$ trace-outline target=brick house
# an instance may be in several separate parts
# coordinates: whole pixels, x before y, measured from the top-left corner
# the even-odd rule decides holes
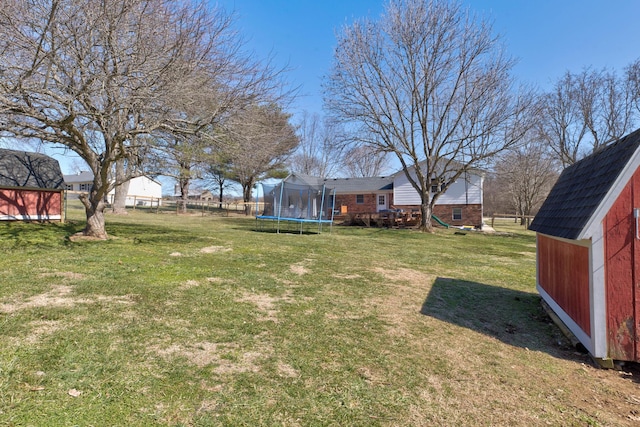
[[[327,188],[331,188],[335,193],[335,213],[340,215],[366,213],[375,213],[389,209],[393,199],[393,179],[390,177],[368,177],[366,178],[343,178],[327,179],[324,181]]]
[[[484,172],[477,170],[470,170],[453,182],[450,182],[445,192],[440,195],[434,206],[432,214],[444,222],[454,226],[470,225],[481,229],[483,222],[483,194]],[[413,210],[420,208],[420,196],[410,183],[405,173],[401,170],[394,175],[394,207],[398,209]],[[437,184],[431,186],[432,195],[438,190]]]
[[[377,213],[389,210],[401,210],[405,212],[417,214],[420,210],[420,196],[410,183],[403,170],[388,177],[351,178],[325,179],[325,185],[335,191],[335,215],[346,215],[368,213]],[[434,206],[433,214],[443,222],[453,226],[469,225],[481,229],[483,222],[483,190],[484,174],[480,171],[470,171],[454,182],[450,183],[446,191],[439,197]],[[434,192],[438,189],[432,188]]]

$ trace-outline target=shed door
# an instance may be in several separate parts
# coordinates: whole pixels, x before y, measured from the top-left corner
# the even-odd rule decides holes
[[[636,171],[606,216],[603,224],[605,239],[606,313],[607,321],[607,345],[609,357],[617,360],[640,361],[639,335],[640,321],[640,253],[640,230],[636,230],[636,219],[634,215],[634,208],[640,208],[640,172]]]

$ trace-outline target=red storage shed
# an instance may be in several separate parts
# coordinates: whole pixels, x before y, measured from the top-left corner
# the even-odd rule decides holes
[[[12,150],[0,149],[0,220],[50,220],[63,221],[64,181],[58,161],[43,154]]]
[[[537,288],[543,299],[590,353],[605,366],[612,366],[614,361],[640,361],[640,154],[640,129],[565,169],[529,228],[537,232]]]

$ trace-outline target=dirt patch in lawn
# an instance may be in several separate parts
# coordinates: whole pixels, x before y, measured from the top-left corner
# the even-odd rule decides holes
[[[83,274],[74,272],[64,272],[56,271],[54,272],[46,272],[39,274],[39,278],[60,278],[70,280],[81,280],[85,277]]]
[[[370,306],[374,308],[389,325],[389,333],[398,336],[405,336],[409,333],[407,329],[407,319],[418,316],[421,304],[432,285],[435,279],[433,276],[414,270],[406,268],[401,268],[396,270],[392,270],[380,268],[374,268],[373,271],[383,276],[385,280],[385,286],[389,288],[389,293],[383,297],[375,298],[369,301]]]
[[[43,340],[61,330],[63,330],[68,327],[68,324],[64,322],[55,320],[37,320],[27,323],[30,330],[26,333],[19,336],[11,338],[10,341],[12,346],[23,346],[21,345],[33,346],[38,344]]]
[[[231,248],[226,247],[222,246],[211,246],[200,249],[199,253],[207,254],[225,252],[231,251]]]
[[[181,345],[175,344],[167,347],[163,347],[159,345],[149,346],[151,350],[162,357],[167,359],[180,358],[185,358],[188,362],[201,368],[208,366],[215,365],[214,372],[221,375],[226,374],[232,374],[248,372],[259,372],[261,368],[260,361],[264,359],[273,352],[271,349],[266,347],[262,349],[254,351],[249,351],[238,354],[239,345],[232,343],[222,343],[200,342],[191,344]]]
[[[253,293],[245,292],[241,297],[236,299],[237,302],[247,302],[255,305],[260,314],[257,319],[259,321],[269,321],[278,322],[278,318],[277,315],[279,310],[277,309],[276,304],[281,302],[290,303],[294,301],[289,292],[280,297],[275,297],[267,294],[259,293]]]
[[[290,266],[290,271],[295,274],[301,276],[310,272],[304,265],[296,264]]]
[[[80,297],[72,295],[73,289],[71,286],[63,285],[53,285],[49,291],[24,299],[18,301],[6,302],[0,303],[0,312],[8,314],[27,309],[43,307],[72,307],[78,304],[90,304],[98,302],[112,302],[124,304],[129,304],[133,303],[129,296],[113,296],[95,295]]]

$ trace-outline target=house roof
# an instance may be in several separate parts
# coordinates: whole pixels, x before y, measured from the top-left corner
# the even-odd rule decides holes
[[[64,181],[58,161],[44,154],[4,149],[0,149],[0,187],[23,188],[32,188],[54,190],[60,190],[64,189]]]
[[[381,191],[389,191],[393,190],[393,177],[367,177],[363,178],[344,178],[324,179],[327,188],[331,188],[337,193],[369,193]]]
[[[629,164],[640,143],[640,128],[612,144],[566,168],[562,173],[532,223],[530,229],[543,234],[570,239],[578,239],[597,213],[598,209],[612,189],[625,169]]]
[[[85,183],[92,183],[94,178],[94,174],[90,171],[82,171],[77,173],[68,175],[64,175],[64,181],[66,184]],[[159,184],[160,182],[152,178],[145,175],[141,175]],[[131,179],[139,178],[140,177],[135,177]]]
[[[87,171],[82,171],[77,173],[68,175],[64,175],[64,181],[66,184],[81,183],[89,182],[92,183],[94,178],[93,172]]]

